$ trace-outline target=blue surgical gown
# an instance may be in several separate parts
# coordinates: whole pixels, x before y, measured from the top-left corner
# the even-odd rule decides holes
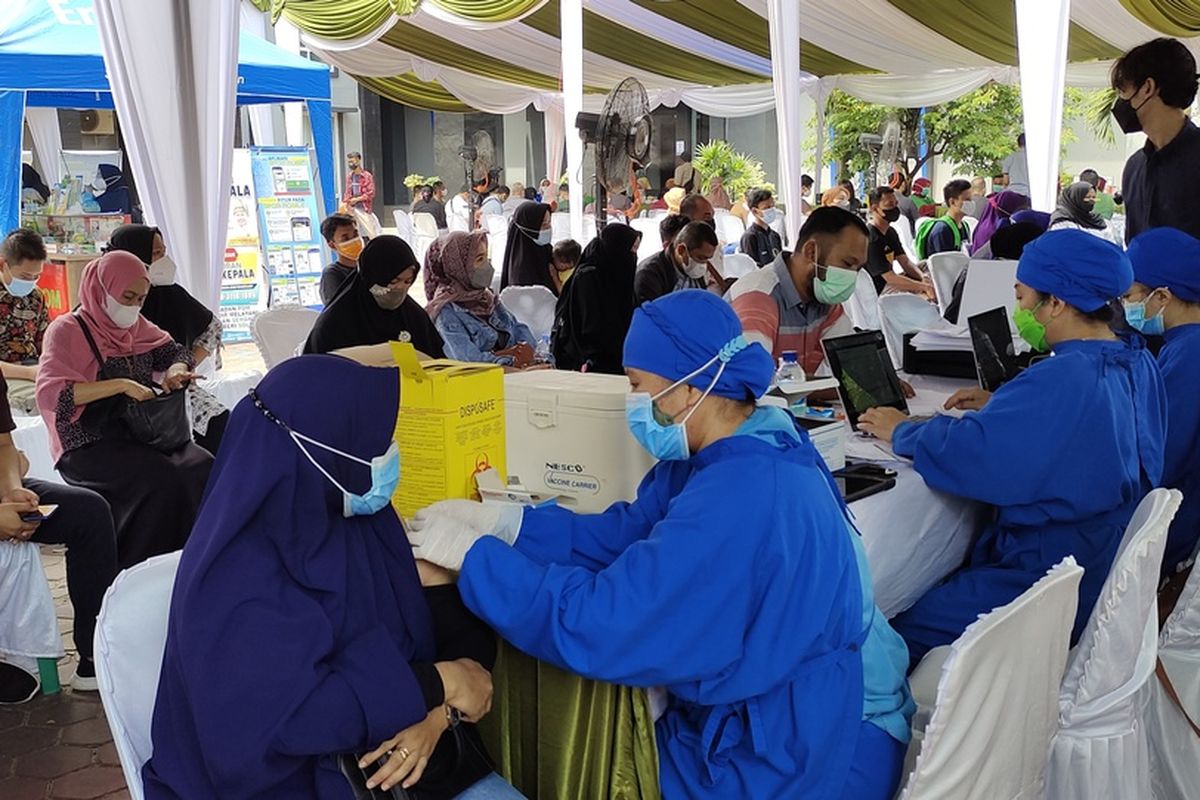
[[[861,584],[854,551],[840,507],[832,499],[816,452],[806,437],[774,445],[757,437],[734,435],[711,444],[689,460],[658,463],[643,481],[634,502],[616,504],[600,515],[578,515],[559,508],[526,510],[515,548],[486,536],[468,551],[458,583],[466,604],[506,639],[529,654],[586,677],[633,686],[666,686],[669,706],[656,727],[663,795],[667,798],[840,798],[863,727],[863,617]]]
[[[975,618],[1013,600],[1069,554],[1084,568],[1072,642],[1081,634],[1108,574],[1126,526],[1146,491],[1159,485],[1162,475],[1166,404],[1162,380],[1154,360],[1137,342],[1075,340],[1057,344],[1053,356],[1038,362],[999,389],[982,409],[959,418],[940,416],[926,422],[901,423],[891,442],[896,454],[913,457],[915,468],[931,488],[995,505],[997,518],[982,533],[965,567],[934,588],[891,623],[909,645],[912,667],[932,648],[953,642]]]
[[[1162,485],[1179,490],[1183,493],[1183,502],[1171,526],[1164,559],[1164,573],[1169,574],[1193,558],[1200,535],[1200,323],[1184,325],[1167,330],[1164,335],[1165,343],[1158,357],[1167,396],[1168,413],[1167,434]]]

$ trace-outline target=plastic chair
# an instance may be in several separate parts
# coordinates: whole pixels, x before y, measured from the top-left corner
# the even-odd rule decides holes
[[[659,220],[647,218],[636,218],[630,221],[630,226],[642,234],[637,253],[639,261],[654,255],[662,249],[661,237],[659,231]]]
[[[565,212],[552,212],[551,216],[552,236],[553,241],[556,242],[571,238],[570,217],[569,213]]]
[[[737,279],[753,273],[759,269],[758,265],[752,257],[746,254],[738,253],[733,253],[723,256],[723,269],[722,273],[723,277]]]
[[[503,261],[508,235],[508,221],[501,215],[489,215],[484,217],[484,226],[487,233],[489,250],[489,258],[498,276],[503,271]]]
[[[899,220],[891,226],[897,233],[905,253],[911,261],[915,263],[919,260],[916,255],[914,241],[913,229],[906,217],[901,216]]]
[[[251,323],[251,334],[268,370],[284,360],[296,354],[298,347],[303,345],[319,316],[318,312],[299,305],[290,304],[275,306],[255,316]]]
[[[886,344],[894,365],[898,369],[903,368],[903,338],[905,334],[919,331],[937,323],[940,318],[937,307],[918,295],[902,293],[880,295],[878,299],[879,329],[883,332]]]
[[[439,233],[433,215],[426,212],[418,212],[411,215],[411,231],[409,241],[420,264],[424,264],[425,256],[429,248],[438,237]]]
[[[864,269],[860,269],[857,276],[855,292],[844,305],[846,311],[855,327],[862,330],[880,330],[879,294],[876,290],[874,282],[870,274]]]
[[[728,243],[736,244],[740,242],[741,238],[746,233],[746,227],[742,220],[731,214],[727,213],[723,215],[715,218],[718,236],[722,243],[730,244]]]
[[[1170,697],[1160,678],[1156,676],[1147,684],[1144,726],[1148,737],[1152,796],[1158,800],[1191,800],[1200,784],[1200,736],[1196,735],[1180,707]],[[1200,570],[1194,567],[1174,610],[1165,622],[1160,635],[1158,649],[1160,663],[1191,720],[1200,724]]]
[[[933,284],[939,314],[944,315],[947,307],[952,300],[953,288],[956,281],[969,264],[969,257],[961,253],[939,253],[929,257],[928,264],[931,280]]]
[[[97,621],[95,644],[96,669],[100,696],[131,797],[138,800],[144,797],[141,769],[152,755],[151,725],[167,632],[170,603],[181,550],[152,558],[120,573],[106,594]]]
[[[0,608],[5,610],[0,616],[0,657],[11,664],[38,676],[41,695],[56,694],[60,689],[57,660],[64,654],[62,638],[56,619],[56,608],[43,567],[39,546],[33,542],[11,540],[0,547]]]
[[[393,211],[393,217],[397,232],[397,236],[411,245],[413,240],[413,221],[410,215],[402,209],[398,208]]]
[[[1156,489],[1141,502],[1127,528],[1116,557],[1088,623],[1072,655],[1060,690],[1058,730],[1051,746],[1046,775],[1046,800],[1127,800],[1150,797],[1148,738],[1140,720],[1145,687],[1155,671],[1158,641],[1157,588],[1168,529],[1183,497],[1177,490]]]
[[[500,303],[521,322],[530,328],[538,342],[549,337],[554,321],[557,299],[551,291],[543,286],[511,286],[504,289],[499,296]]]
[[[456,231],[469,232],[470,228],[470,223],[469,216],[472,212],[466,202],[454,197],[446,205],[447,225],[449,231]]]
[[[1031,800],[1040,797],[1045,764],[1056,721],[1058,688],[1066,662],[1072,621],[1075,615],[1082,569],[1069,556],[1015,600],[979,618],[952,645],[931,650],[909,680],[919,710],[914,718],[914,735],[906,761],[907,780],[898,797],[902,800]]]

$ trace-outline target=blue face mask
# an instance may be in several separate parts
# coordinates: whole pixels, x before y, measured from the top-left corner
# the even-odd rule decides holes
[[[37,288],[37,281],[32,281],[15,278],[12,278],[6,287],[9,294],[15,297],[25,297],[31,294]]]
[[[719,353],[695,371],[653,396],[643,392],[635,392],[627,396],[626,407],[627,424],[632,435],[646,451],[660,461],[687,460],[691,455],[686,433],[686,423],[720,380],[726,366],[734,355],[750,345],[742,336],[738,336],[723,347]],[[702,373],[719,360],[722,364],[713,380],[705,390],[700,399],[688,412],[682,421],[677,423],[657,409],[655,402]]]
[[[343,516],[347,518],[355,516],[371,516],[388,507],[397,488],[400,476],[400,457],[397,443],[393,441],[384,454],[375,457],[368,461],[342,451],[291,430],[287,425],[277,418],[261,403],[256,394],[251,392],[256,407],[270,420],[284,429],[305,456],[343,495]],[[322,467],[305,446],[306,442],[314,446],[369,467],[371,476],[371,486],[365,493],[355,494],[348,490]]]
[[[1145,317],[1146,307],[1146,301],[1137,302],[1127,302],[1123,303],[1127,323],[1135,329],[1148,336],[1161,336],[1164,332],[1163,313],[1161,309],[1157,314],[1149,318]]]

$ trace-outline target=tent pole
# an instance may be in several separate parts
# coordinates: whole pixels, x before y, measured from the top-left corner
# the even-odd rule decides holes
[[[1051,211],[1055,206],[1059,172],[1070,9],[1070,0],[1016,0],[1016,22],[1021,94],[1032,206],[1038,211]]]
[[[788,242],[796,242],[801,220],[801,172],[799,158],[799,145],[802,140],[801,119],[800,53],[800,4],[794,0],[768,0],[767,5],[779,154],[779,190],[786,209],[786,238]]]
[[[569,208],[571,237],[585,246],[583,219],[584,213],[584,198],[581,178],[584,150],[583,141],[575,129],[576,116],[583,110],[583,15],[582,0],[562,0],[560,6],[562,77],[562,87],[569,187]]]

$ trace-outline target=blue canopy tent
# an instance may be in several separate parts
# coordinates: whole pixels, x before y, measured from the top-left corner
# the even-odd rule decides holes
[[[0,234],[19,225],[22,126],[26,107],[109,109],[114,108],[91,0],[7,0],[0,14]],[[331,95],[328,67],[289,53],[256,36],[241,32],[239,42],[237,103],[243,105],[271,103],[306,102],[309,113],[317,162],[317,171],[327,213],[337,207],[337,181],[334,172]]]

